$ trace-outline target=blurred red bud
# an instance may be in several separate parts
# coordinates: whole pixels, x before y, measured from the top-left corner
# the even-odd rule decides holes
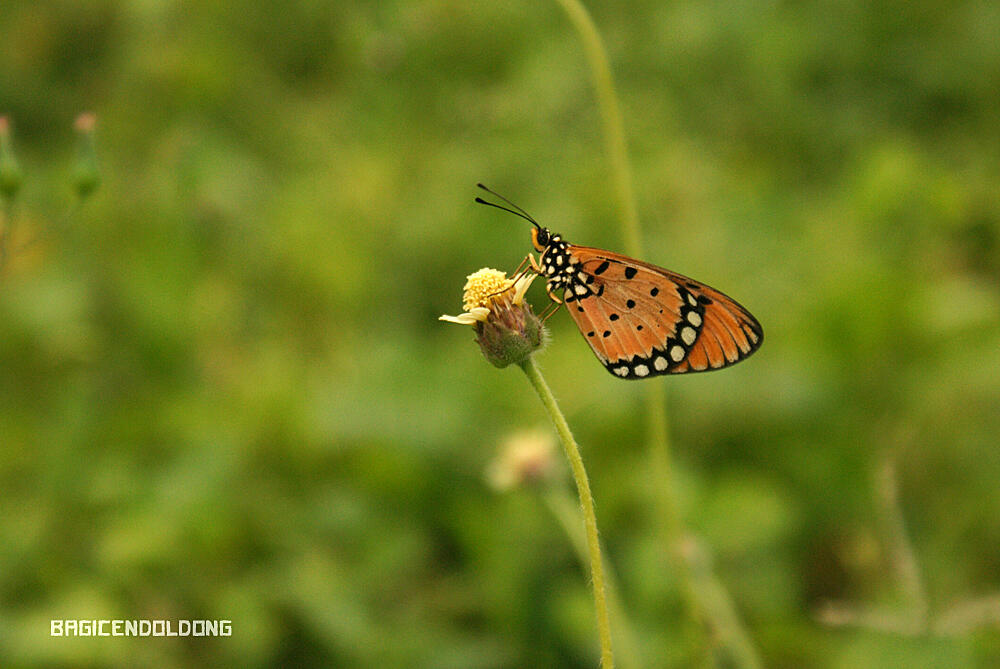
[[[77,160],[73,172],[74,187],[81,200],[87,198],[99,187],[101,179],[97,163],[95,138],[96,116],[90,112],[78,115],[73,125],[78,135],[77,146]]]

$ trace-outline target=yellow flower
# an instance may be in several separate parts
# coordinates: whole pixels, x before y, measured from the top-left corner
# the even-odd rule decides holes
[[[486,358],[494,365],[501,368],[513,363],[522,363],[532,352],[540,347],[543,341],[543,332],[541,323],[524,299],[525,293],[537,274],[525,273],[515,280],[506,277],[505,273],[494,269],[484,268],[468,276],[464,289],[463,306],[467,311],[457,316],[442,315],[439,320],[466,325],[474,325],[477,335],[477,340]]]
[[[504,306],[507,302],[514,306],[520,306],[523,302],[524,295],[531,283],[537,275],[533,273],[526,273],[516,280],[509,279],[504,272],[489,268],[483,268],[469,275],[464,287],[463,308],[467,311],[457,316],[441,315],[439,320],[466,325],[473,325],[478,322],[485,322],[491,311]],[[510,293],[512,286],[514,291]]]

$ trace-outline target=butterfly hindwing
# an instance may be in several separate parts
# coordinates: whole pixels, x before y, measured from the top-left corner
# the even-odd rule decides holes
[[[582,272],[590,289],[584,297],[578,297],[570,284],[565,291],[566,305],[580,330],[596,355],[611,373],[620,378],[637,379],[653,375],[713,370],[738,362],[758,349],[763,339],[762,327],[747,310],[723,293],[673,272],[617,254],[599,249],[569,245],[567,250]]]

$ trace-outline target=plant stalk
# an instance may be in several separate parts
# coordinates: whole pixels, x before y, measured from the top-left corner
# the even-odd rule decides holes
[[[638,669],[642,666],[634,633],[628,620],[613,570],[608,566],[605,575],[606,596],[612,619],[617,661],[622,669]],[[575,506],[571,496],[565,486],[552,486],[544,494],[544,500],[564,531],[585,569],[589,558],[587,542],[579,511]]]
[[[614,663],[610,626],[605,590],[605,582],[598,531],[592,496],[587,475],[579,449],[550,389],[541,374],[532,356],[528,356],[520,365],[541,400],[553,423],[570,464],[576,484],[583,516],[590,564],[591,580],[595,605],[601,652],[601,669],[613,669]]]

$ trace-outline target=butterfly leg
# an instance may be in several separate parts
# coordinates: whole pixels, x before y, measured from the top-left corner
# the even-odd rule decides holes
[[[515,280],[521,276],[523,270],[525,270],[525,266],[530,264],[534,266],[534,259],[532,255],[528,254],[515,269],[513,273],[512,278]]]
[[[540,275],[543,273],[539,262],[535,259],[533,255],[529,253],[525,259],[530,263],[530,269],[536,273]]]
[[[549,304],[540,316],[543,323],[545,322],[558,310],[561,305],[554,302]]]
[[[539,273],[540,268],[532,255],[528,254],[521,262],[515,270],[511,278],[511,286],[488,295],[487,298],[491,298],[510,290],[514,283],[524,275],[530,272],[534,272]],[[525,266],[530,264],[530,268]]]
[[[541,274],[541,269],[534,257],[530,252],[515,270],[512,280],[516,281],[526,274],[530,272],[537,274]]]

